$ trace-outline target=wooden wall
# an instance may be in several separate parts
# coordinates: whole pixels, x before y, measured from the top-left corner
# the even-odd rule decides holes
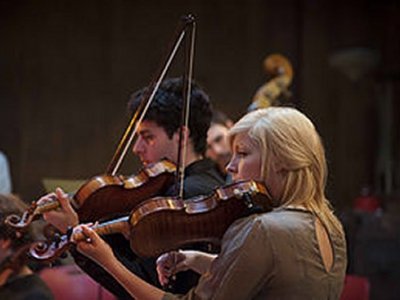
[[[384,1],[246,0],[181,0],[160,1],[150,0],[86,0],[82,1],[60,0],[2,0],[0,4],[0,127],[0,149],[6,153],[10,160],[15,191],[28,200],[33,200],[43,193],[41,179],[45,177],[86,178],[103,172],[127,123],[126,102],[130,93],[149,82],[160,63],[180,16],[188,12],[194,13],[198,18],[196,50],[195,78],[205,86],[212,98],[214,105],[236,119],[243,114],[254,92],[266,79],[260,64],[266,55],[277,52],[287,55],[292,62],[295,70],[293,89],[295,97],[293,101],[315,121],[325,142],[330,167],[329,194],[339,208],[348,206],[364,184],[375,185],[377,152],[380,139],[377,116],[382,94],[377,92],[384,77],[393,81],[393,107],[387,116],[394,118],[391,135],[395,186],[399,187],[399,117],[399,90],[398,75],[400,67],[399,14],[400,10],[397,1]],[[333,52],[349,47],[366,47],[376,50],[380,57],[379,66],[356,82],[352,82],[328,63]],[[138,162],[131,158],[126,160],[122,172],[128,174],[137,167]],[[180,69],[178,61],[171,74],[178,74]]]

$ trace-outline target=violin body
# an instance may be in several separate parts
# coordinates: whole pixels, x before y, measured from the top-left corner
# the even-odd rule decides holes
[[[156,257],[165,252],[199,242],[207,242],[218,247],[224,233],[235,220],[255,212],[269,212],[272,208],[272,200],[264,184],[253,181],[243,181],[216,189],[209,197],[202,196],[184,200],[173,198],[160,197],[148,200],[140,204],[132,213],[130,217],[130,241],[131,249],[138,255],[142,257]]]
[[[172,185],[175,179],[176,166],[168,160],[165,159],[161,161],[142,168],[137,175],[129,177],[105,175],[95,177],[86,182],[71,198],[72,205],[75,209],[79,217],[82,222],[96,221],[105,217],[110,217],[120,214],[127,214],[137,205],[142,201],[161,194]],[[58,208],[60,204],[54,196],[54,200],[43,204],[32,203],[28,210],[24,212],[22,216],[14,215],[9,215],[5,221],[8,225],[18,230],[23,230],[34,220],[44,213]]]
[[[108,175],[95,177],[80,188],[75,195],[73,204],[75,207],[81,222],[95,221],[107,217],[111,217],[115,215],[126,214],[130,212],[137,205],[144,200],[160,195],[174,183],[176,168],[174,164],[166,159],[142,169],[135,177],[112,176]]]

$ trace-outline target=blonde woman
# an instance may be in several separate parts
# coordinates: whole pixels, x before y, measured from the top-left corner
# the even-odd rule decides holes
[[[324,150],[319,136],[313,124],[304,114],[293,108],[274,107],[251,112],[238,121],[230,131],[230,140],[233,156],[227,168],[234,180],[246,180],[253,179],[263,181],[271,193],[276,209],[268,213],[255,214],[237,221],[230,226],[223,238],[221,251],[218,256],[195,251],[181,251],[164,254],[159,259],[157,268],[161,284],[166,284],[170,276],[177,272],[187,269],[192,269],[202,274],[198,285],[186,295],[173,295],[158,289],[142,281],[123,267],[113,255],[111,250],[94,231],[84,225],[79,228],[90,238],[92,243],[80,242],[77,249],[95,260],[111,273],[132,296],[137,299],[339,299],[344,279],[346,266],[346,251],[344,234],[341,224],[334,215],[324,192],[327,174]]]

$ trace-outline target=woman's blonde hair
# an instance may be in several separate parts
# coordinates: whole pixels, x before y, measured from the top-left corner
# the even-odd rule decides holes
[[[327,168],[324,149],[320,137],[311,121],[302,113],[296,109],[288,107],[270,107],[265,109],[260,109],[247,114],[234,125],[230,132],[230,139],[231,143],[237,134],[246,132],[249,136],[260,148],[262,155],[261,173],[264,181],[268,183],[268,171],[272,166],[270,157],[274,157],[275,166],[280,173],[283,187],[280,199],[275,199],[279,206],[300,205],[309,210],[317,216],[329,231],[342,232],[341,224],[333,214],[330,204],[325,195],[325,189],[327,177]]]

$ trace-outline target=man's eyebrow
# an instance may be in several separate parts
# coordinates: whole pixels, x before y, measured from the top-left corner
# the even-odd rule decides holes
[[[222,140],[223,139],[223,135],[221,134],[217,136],[213,139],[213,142],[218,142]]]
[[[148,129],[141,129],[143,130],[139,130],[138,134],[142,135],[145,134],[149,134],[150,132],[150,130]]]

